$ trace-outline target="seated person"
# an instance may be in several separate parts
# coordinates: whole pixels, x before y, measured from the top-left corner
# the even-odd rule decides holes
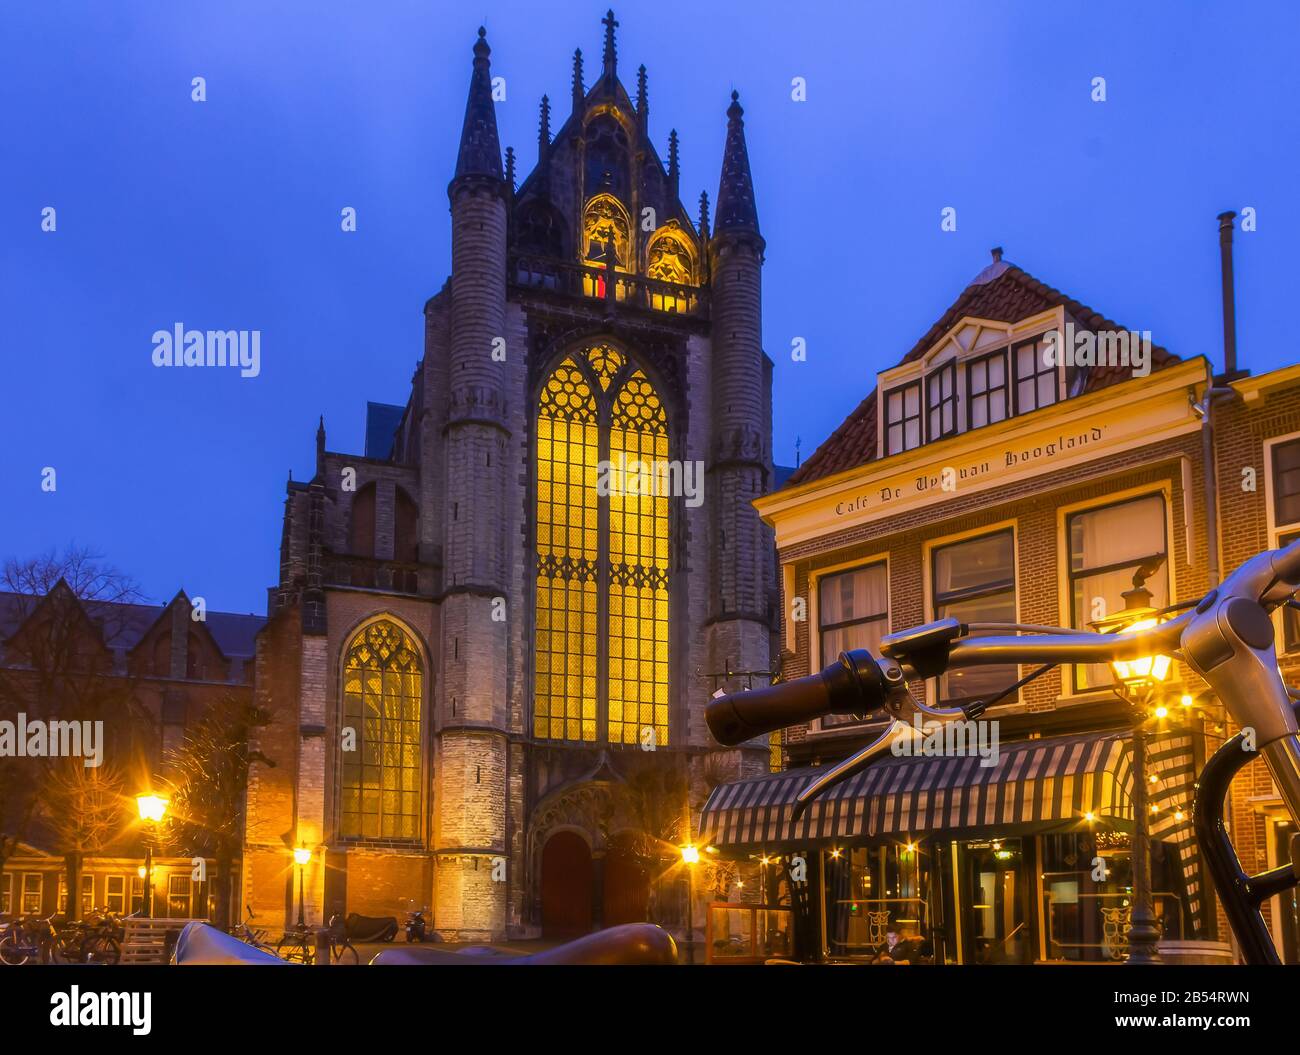
[[[872,964],[909,963],[928,962],[927,957],[932,955],[932,949],[929,942],[923,939],[912,924],[889,924],[886,934],[886,940],[877,949]]]

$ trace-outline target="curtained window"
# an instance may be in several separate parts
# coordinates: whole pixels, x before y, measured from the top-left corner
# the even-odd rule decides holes
[[[926,377],[927,411],[927,439],[932,442],[954,434],[958,431],[956,361],[952,360],[936,369]]]
[[[932,552],[933,611],[937,620],[953,616],[963,622],[1016,622],[1014,535],[1010,528],[997,532],[936,547]],[[974,666],[949,670],[939,680],[939,696],[943,702],[992,697],[1019,678],[1018,667],[1013,665]],[[1015,702],[1013,696],[1004,702]]]
[[[1145,585],[1152,595],[1152,606],[1158,609],[1170,604],[1167,550],[1165,503],[1164,495],[1154,494],[1076,513],[1069,516],[1070,578],[1073,627],[1083,629],[1096,619],[1116,614],[1125,607],[1123,593],[1132,588],[1134,573],[1144,565],[1158,568],[1146,577]],[[1113,679],[1107,664],[1095,664],[1074,667],[1074,691],[1111,686]]]
[[[818,622],[822,668],[832,663],[842,651],[863,648],[878,656],[881,637],[888,633],[888,595],[886,563],[882,561],[862,567],[821,577],[818,583]],[[855,718],[845,715],[830,715],[822,719],[822,728],[853,722]]]

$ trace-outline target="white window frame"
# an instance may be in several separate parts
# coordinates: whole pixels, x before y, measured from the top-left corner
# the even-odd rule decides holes
[[[22,877],[22,882],[19,892],[19,910],[22,915],[27,915],[43,911],[44,900],[45,874],[41,872],[23,872]],[[35,877],[38,881],[35,893],[37,898],[37,908],[30,913],[26,908],[26,904],[28,892],[27,887],[27,881],[29,877]]]
[[[823,578],[860,568],[883,564],[885,568],[886,588],[886,604],[885,621],[886,633],[892,632],[892,569],[888,550],[815,569],[809,573],[809,602],[808,606],[809,626],[809,673],[821,670],[822,648],[820,614],[820,585]],[[839,734],[849,730],[859,730],[880,720],[872,719],[865,722],[848,722],[823,728],[823,719],[818,718],[809,724],[808,736]]]
[[[1281,523],[1276,521],[1275,504],[1276,483],[1274,479],[1274,448],[1280,445],[1300,440],[1300,430],[1265,439],[1262,446],[1264,466],[1264,490],[1268,546],[1277,549],[1281,536],[1300,530],[1300,521]],[[1286,650],[1285,631],[1285,607],[1280,607],[1273,615],[1280,656],[1300,656],[1300,649]]]
[[[1058,573],[1059,623],[1060,627],[1070,627],[1074,615],[1070,587],[1070,542],[1068,526],[1071,515],[1153,495],[1162,495],[1164,499],[1169,593],[1169,604],[1177,603],[1178,591],[1175,560],[1172,481],[1166,479],[1153,484],[1146,484],[1111,492],[1058,508]],[[1074,690],[1074,673],[1071,665],[1062,664],[1061,668],[1061,685],[1060,702],[1087,701],[1114,695],[1111,689],[1103,687],[1092,687],[1078,692]],[[1183,680],[1178,664],[1175,660],[1167,684],[1178,684]]]
[[[1009,528],[1012,532],[1013,584],[1017,622],[1021,621],[1021,602],[1018,519],[1010,518],[983,526],[927,540],[922,545],[922,582],[925,622],[932,622],[936,619],[934,602],[933,563],[932,554],[934,549],[1004,531]],[[1021,689],[985,712],[998,715],[1022,708]],[[940,698],[938,677],[925,679],[925,693],[927,701],[931,706],[937,706]],[[1022,665],[1017,665],[1018,677],[1024,676],[1019,672]]]

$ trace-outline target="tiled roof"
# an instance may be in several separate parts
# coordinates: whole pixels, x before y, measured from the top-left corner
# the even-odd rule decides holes
[[[136,645],[162,614],[167,606],[96,601],[82,601],[87,614],[105,636],[105,644],[110,648],[128,651]],[[255,655],[255,637],[267,620],[257,615],[208,611],[205,624],[225,657],[248,659]],[[10,637],[28,616],[39,599],[29,595],[0,591],[0,641]]]
[[[982,271],[899,362],[904,363],[918,359],[965,316],[1012,324],[1062,305],[1079,328],[1094,331],[1127,329],[1015,266],[999,259]],[[804,484],[869,462],[876,459],[877,401],[874,388],[848,417],[786,481],[786,487]],[[1089,373],[1084,392],[1096,391],[1132,376],[1126,368],[1119,366],[1095,366]],[[1157,370],[1180,360],[1161,346],[1152,345],[1152,369]]]

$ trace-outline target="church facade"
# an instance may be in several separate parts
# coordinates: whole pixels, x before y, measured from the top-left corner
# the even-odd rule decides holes
[[[257,649],[256,694],[275,717],[255,745],[275,766],[256,763],[250,778],[243,873],[244,901],[264,920],[294,919],[300,891],[309,924],[340,913],[386,916],[422,906],[449,941],[570,934],[638,918],[676,924],[686,908],[681,846],[691,842],[701,804],[715,785],[768,770],[767,750],[721,751],[708,735],[702,712],[712,690],[744,685],[729,672],[767,672],[778,603],[772,534],[750,503],[774,487],[771,451],[771,366],[760,341],[763,254],[740,103],[733,92],[713,224],[705,194],[694,218],[680,200],[677,134],[670,135],[666,164],[651,139],[645,67],[632,98],[618,77],[614,18],[607,15],[601,69],[588,87],[576,52],[570,106],[553,133],[551,101],[541,100],[537,166],[516,188],[514,151],[500,152],[488,42],[480,28],[449,200],[452,217],[451,276],[424,307],[424,349],[405,407],[374,413],[365,454],[330,451],[321,422],[313,479],[287,485],[279,578]],[[311,851],[300,871],[293,848]]]

